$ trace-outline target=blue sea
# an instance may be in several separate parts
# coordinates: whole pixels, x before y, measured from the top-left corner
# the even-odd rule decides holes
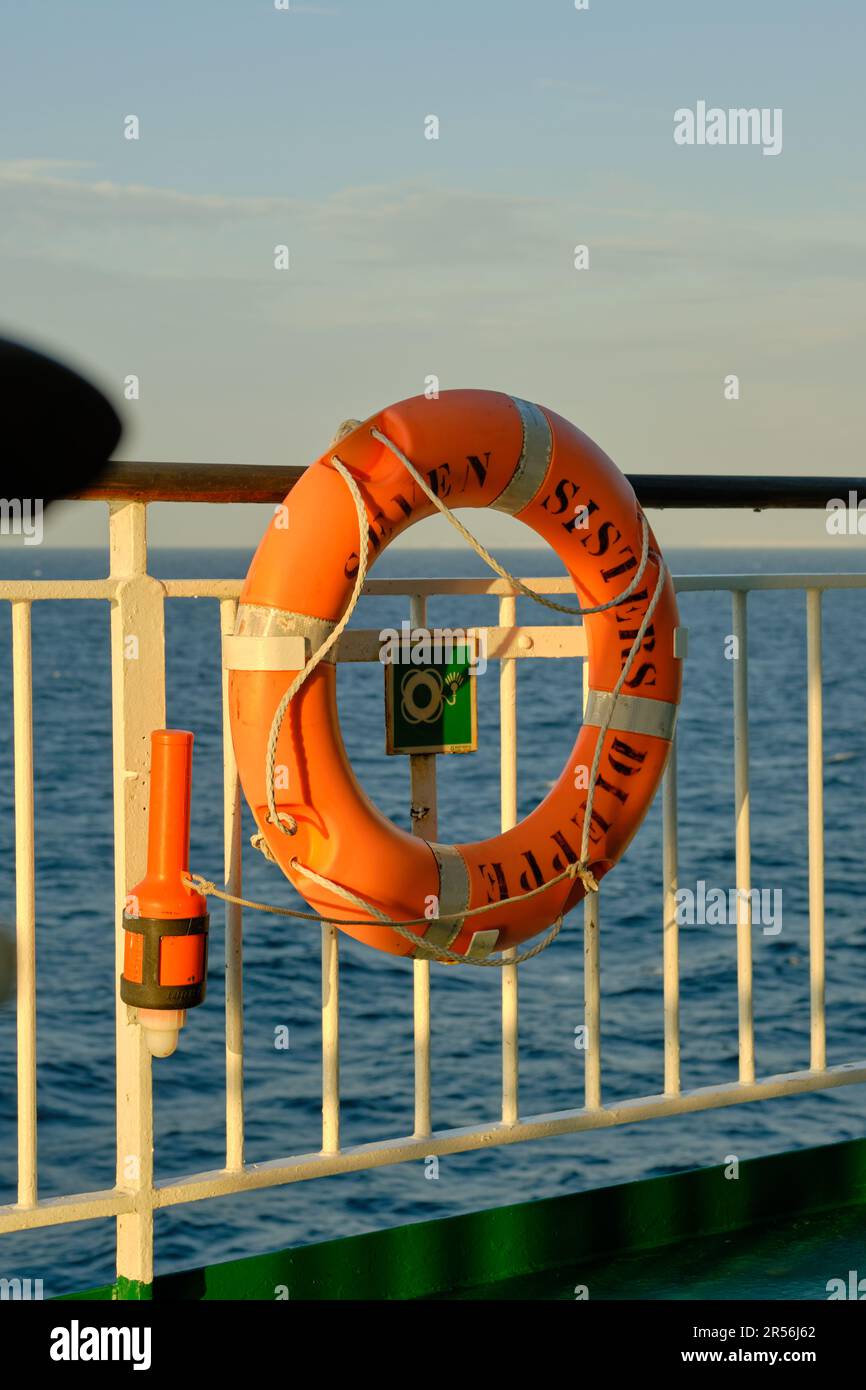
[[[39,1175],[41,1197],[113,1186],[114,1176],[114,996],[112,790],[108,604],[47,602],[33,606],[38,924]],[[156,1266],[160,1273],[301,1243],[710,1164],[863,1135],[866,1098],[857,1086],[441,1159],[436,1179],[419,1162],[178,1207],[156,1214]],[[749,598],[753,884],[782,892],[782,932],[754,932],[754,1000],[758,1075],[804,1068],[809,1064],[805,606],[803,594],[776,591]],[[825,691],[828,1051],[830,1064],[866,1057],[866,929],[861,898],[866,842],[866,660],[860,642],[864,596],[852,590],[825,598]],[[249,911],[244,917],[247,1161],[315,1151],[320,1145],[320,955],[317,929]],[[658,800],[625,858],[603,885],[601,909],[603,1099],[608,1102],[662,1090],[661,806]],[[732,665],[724,651],[732,620],[728,594],[682,595],[681,614],[691,633],[680,730],[680,885],[730,887],[734,884]],[[409,1134],[413,1127],[411,966],[342,938],[342,1139],[346,1145]],[[222,909],[213,906],[208,1002],[191,1013],[176,1056],[154,1064],[156,1173],[162,1179],[220,1167],[224,1159]],[[222,776],[218,605],[212,600],[171,600],[167,606],[168,723],[195,731],[192,866],[217,880],[222,866]],[[432,966],[434,1128],[478,1124],[498,1117],[501,1081],[498,972]],[[553,948],[521,969],[521,1111],[526,1116],[581,1104],[584,1055],[574,1046],[582,1019],[582,912],[577,910]],[[737,1079],[737,1005],[734,928],[698,924],[681,928],[683,1087]],[[519,666],[520,811],[528,813],[558,775],[580,720],[578,663],[524,661]],[[440,840],[459,842],[498,832],[498,667],[478,680],[479,750],[440,760]],[[0,1238],[0,1276],[43,1277],[46,1296],[112,1281],[115,1224],[107,1219]],[[359,778],[385,813],[408,828],[408,761],[385,756],[381,670],[350,665],[339,670],[339,703],[346,743]],[[14,922],[14,841],[9,610],[1,605],[0,627],[0,920]],[[865,569],[860,552],[704,551],[668,553],[674,573]],[[15,1010],[0,1008],[0,1203],[16,1200]],[[105,572],[104,552],[26,550],[18,545],[0,552],[0,577],[96,577]],[[150,569],[160,577],[243,576],[247,551],[154,552]],[[485,572],[466,551],[401,551],[384,555],[375,574],[469,575]],[[247,847],[244,889],[248,897],[299,905],[279,871]],[[430,622],[451,625],[495,620],[495,599],[439,599],[430,605]],[[353,621],[368,627],[396,626],[408,613],[406,600],[365,599]],[[529,576],[559,572],[550,551],[505,553],[510,568]],[[521,621],[552,621],[521,599]],[[275,1049],[275,1029],[289,1027],[289,1050]]]

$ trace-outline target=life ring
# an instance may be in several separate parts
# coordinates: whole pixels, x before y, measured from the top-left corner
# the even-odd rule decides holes
[[[670,749],[681,691],[681,662],[674,650],[678,616],[673,586],[630,484],[600,448],[570,422],[551,411],[493,391],[455,390],[393,404],[356,427],[308,468],[267,527],[241,592],[229,666],[229,714],[239,777],[268,851],[313,909],[360,941],[394,955],[428,954],[443,946],[460,955],[516,947],[554,922],[586,893],[584,881],[560,876],[577,860],[587,802],[586,782],[576,770],[590,768],[614,690],[652,599],[656,610],[623,682],[601,750],[591,813],[589,870],[599,881],[619,859],[637,830],[660,782]],[[358,488],[367,517],[371,560],[411,524],[434,513],[434,506],[385,439],[401,450],[448,508],[493,508],[521,519],[552,546],[570,573],[581,607],[599,607],[623,593],[638,570],[644,534],[648,548],[640,581],[628,597],[585,618],[590,690],[581,728],[560,778],[542,802],[516,827],[487,840],[455,846],[430,843],[393,825],[364,793],[347,759],[337,715],[335,650],[318,664],[287,709],[276,745],[275,765],[284,771],[273,792],[283,829],[269,822],[266,756],[271,722],[289,683],[337,624],[350,602],[359,566],[359,516],[349,488],[333,459],[335,452]],[[340,886],[396,923],[424,919],[429,903],[438,903],[438,916],[413,930],[426,942],[422,950],[306,872]],[[516,897],[481,916],[453,915]],[[578,700],[567,718],[578,719]]]

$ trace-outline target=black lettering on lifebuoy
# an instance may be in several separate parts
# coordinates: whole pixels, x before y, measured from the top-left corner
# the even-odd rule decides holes
[[[396,503],[406,518],[410,518],[412,514],[412,506],[402,494],[396,494],[390,500]]]
[[[623,615],[623,621],[627,621],[632,619],[640,609],[640,605],[647,602],[649,598],[649,591],[645,589],[634,593],[624,599],[619,600],[614,606],[614,610],[618,609],[623,605],[628,605],[626,612]]]
[[[595,535],[585,536],[580,543],[586,548],[589,555],[599,557],[605,555],[612,544],[622,539],[622,534],[612,521],[602,523]],[[599,543],[596,549],[591,548],[590,543],[593,539]],[[611,535],[613,531],[615,535]]]
[[[619,737],[615,737],[608,755],[608,762],[614,770],[625,776],[631,776],[641,771],[646,757],[646,751],[641,751],[636,749]],[[614,754],[621,758],[627,758],[633,761],[638,766],[630,766],[626,763],[617,761]]]
[[[528,873],[525,871],[521,873],[519,881],[521,888],[527,893],[531,888],[540,886],[544,881],[544,876],[540,867],[532,851],[523,851],[523,856],[526,860],[532,873],[533,881],[530,882]]]
[[[620,788],[609,782],[599,773],[596,778],[596,788],[601,789],[607,792],[624,804],[628,799],[628,794]]]
[[[497,862],[488,865],[479,865],[479,869],[484,877],[489,890],[498,889],[498,896],[494,897],[491,892],[488,892],[488,902],[500,901],[510,896],[508,890],[507,883],[502,864]]]
[[[591,817],[589,838],[592,843],[597,843],[610,829],[610,823],[593,807]],[[585,800],[581,805],[581,810],[585,815],[588,803]],[[574,816],[575,824],[578,819]]]
[[[374,516],[368,528],[369,537],[374,549],[378,550],[382,541],[387,541],[393,533],[393,527],[386,525],[386,517],[384,512],[380,509]]]
[[[626,553],[630,554],[630,558],[619,565],[609,570],[602,571],[602,578],[606,584],[613,578],[622,575],[637,567],[637,560],[631,551],[631,547],[628,547]]]
[[[623,647],[621,653],[621,659],[625,661],[631,649],[631,644],[636,638],[640,628],[636,628],[622,631],[618,634],[620,638],[630,643]],[[655,648],[655,637],[654,628],[651,623],[645,633],[641,645],[641,650],[652,652]],[[616,621],[620,621],[619,616]]]
[[[430,488],[437,497],[444,498],[451,494],[450,464],[446,462],[429,471],[427,475]]]
[[[643,663],[638,670],[636,674],[632,679],[625,682],[626,688],[633,689],[645,684],[650,687],[654,687],[656,684],[655,676],[656,672],[656,666],[652,663]]]
[[[554,508],[549,505],[551,498],[551,493],[542,501],[542,507],[553,515],[560,515],[567,508],[579,489],[578,484],[564,478],[557,484],[553,494],[560,505]],[[566,493],[567,487],[571,492]]]
[[[479,486],[483,486],[485,482],[489,467],[490,459],[490,450],[484,453],[484,461],[477,455],[471,455],[467,456],[467,461],[468,465],[463,484],[463,490],[465,490],[469,477],[470,468],[475,475]]]
[[[561,831],[557,831],[551,837],[563,852],[565,856],[565,864],[562,860],[559,855],[554,855],[553,861],[553,868],[556,873],[562,872],[566,863],[569,864],[576,862],[578,857],[570,845]]]

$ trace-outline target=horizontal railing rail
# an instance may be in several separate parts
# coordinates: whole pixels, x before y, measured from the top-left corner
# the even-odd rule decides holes
[[[307,469],[297,466],[112,461],[96,482],[65,495],[70,500],[207,502],[212,503],[279,503],[301,478]],[[866,497],[866,477],[825,476],[671,475],[641,473],[626,475],[640,502],[646,508],[715,509],[803,509],[824,507],[829,498],[847,499],[850,491]]]
[[[124,1289],[150,1284],[153,1271],[153,1213],[158,1208],[334,1174],[601,1128],[866,1081],[866,1058],[826,1065],[821,603],[824,591],[866,588],[866,573],[682,575],[674,579],[678,592],[728,591],[741,655],[733,665],[734,838],[737,888],[747,895],[751,886],[749,807],[747,601],[752,590],[800,590],[806,597],[810,1034],[810,1068],[763,1077],[756,1074],[752,994],[752,947],[748,897],[739,898],[736,955],[739,1008],[738,1080],[684,1091],[680,1082],[677,769],[675,741],[663,786],[662,1004],[664,1024],[664,1090],[606,1105],[602,1099],[601,1006],[598,896],[584,901],[584,1090],[572,1108],[545,1114],[526,1113],[520,1097],[518,971],[508,964],[501,972],[502,1099],[500,1115],[476,1126],[437,1131],[432,1124],[430,962],[413,961],[414,1133],[366,1144],[342,1146],[340,1136],[339,937],[333,925],[322,925],[322,1146],[318,1152],[282,1156],[251,1165],[244,1158],[242,913],[236,904],[227,904],[225,917],[226,1161],[222,1169],[154,1181],[151,1063],[133,1014],[116,998],[117,1096],[117,1180],[114,1188],[40,1199],[37,1179],[35,926],[37,909],[32,722],[31,611],[41,600],[103,600],[111,605],[116,888],[116,974],[122,965],[122,910],[127,888],[143,875],[146,841],[147,733],[165,722],[164,603],[166,599],[216,599],[222,636],[233,632],[241,581],[225,579],[157,579],[147,572],[146,514],[148,501],[278,502],[303,470],[115,463],[84,498],[109,500],[110,574],[103,580],[32,579],[0,582],[0,598],[12,606],[18,961],[18,1202],[0,1208],[0,1232],[109,1217],[117,1220],[117,1270]],[[404,596],[412,626],[424,628],[431,596],[476,595],[496,600],[495,620],[486,629],[499,670],[502,829],[517,823],[516,657],[581,657],[585,651],[582,628],[558,625],[518,626],[515,585],[494,577],[469,579],[369,578],[363,591],[369,598]],[[678,478],[647,475],[632,479],[645,506],[824,507],[831,498],[866,493],[866,478]],[[223,688],[224,884],[233,896],[242,894],[240,790],[231,742],[225,672]],[[436,756],[410,759],[412,804],[425,810],[414,822],[417,834],[437,839]],[[336,653],[340,661],[376,661],[380,642],[374,629],[350,629]],[[571,582],[565,576],[526,579],[541,593],[568,593]],[[130,633],[137,638],[139,656],[132,675],[123,652]]]

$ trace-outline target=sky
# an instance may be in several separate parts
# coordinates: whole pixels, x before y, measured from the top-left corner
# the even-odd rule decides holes
[[[324,451],[338,422],[423,391],[427,380],[510,392],[554,408],[591,434],[624,472],[854,474],[862,471],[864,333],[863,7],[854,0],[594,1],[580,11],[572,0],[457,0],[275,5],[273,0],[99,0],[49,5],[3,0],[0,28],[0,329],[77,365],[109,394],[126,422],[121,459],[306,464]],[[823,514],[668,513],[652,518],[663,544],[827,543]],[[782,151],[773,157],[753,145],[677,145],[674,112],[701,103],[782,111]],[[256,507],[160,507],[152,519],[151,540],[163,545],[256,545],[263,519]],[[106,530],[101,504],[68,504],[47,520],[46,544],[102,544]],[[512,519],[480,513],[472,522],[486,542],[516,545],[534,539]],[[439,518],[409,533],[419,545],[455,539]],[[275,246],[289,246],[289,270],[274,268]],[[575,269],[575,246],[589,247],[589,268]],[[127,377],[138,377],[139,399],[123,399]],[[128,116],[138,117],[138,140],[124,138]],[[739,399],[725,398],[728,376],[739,378]]]

